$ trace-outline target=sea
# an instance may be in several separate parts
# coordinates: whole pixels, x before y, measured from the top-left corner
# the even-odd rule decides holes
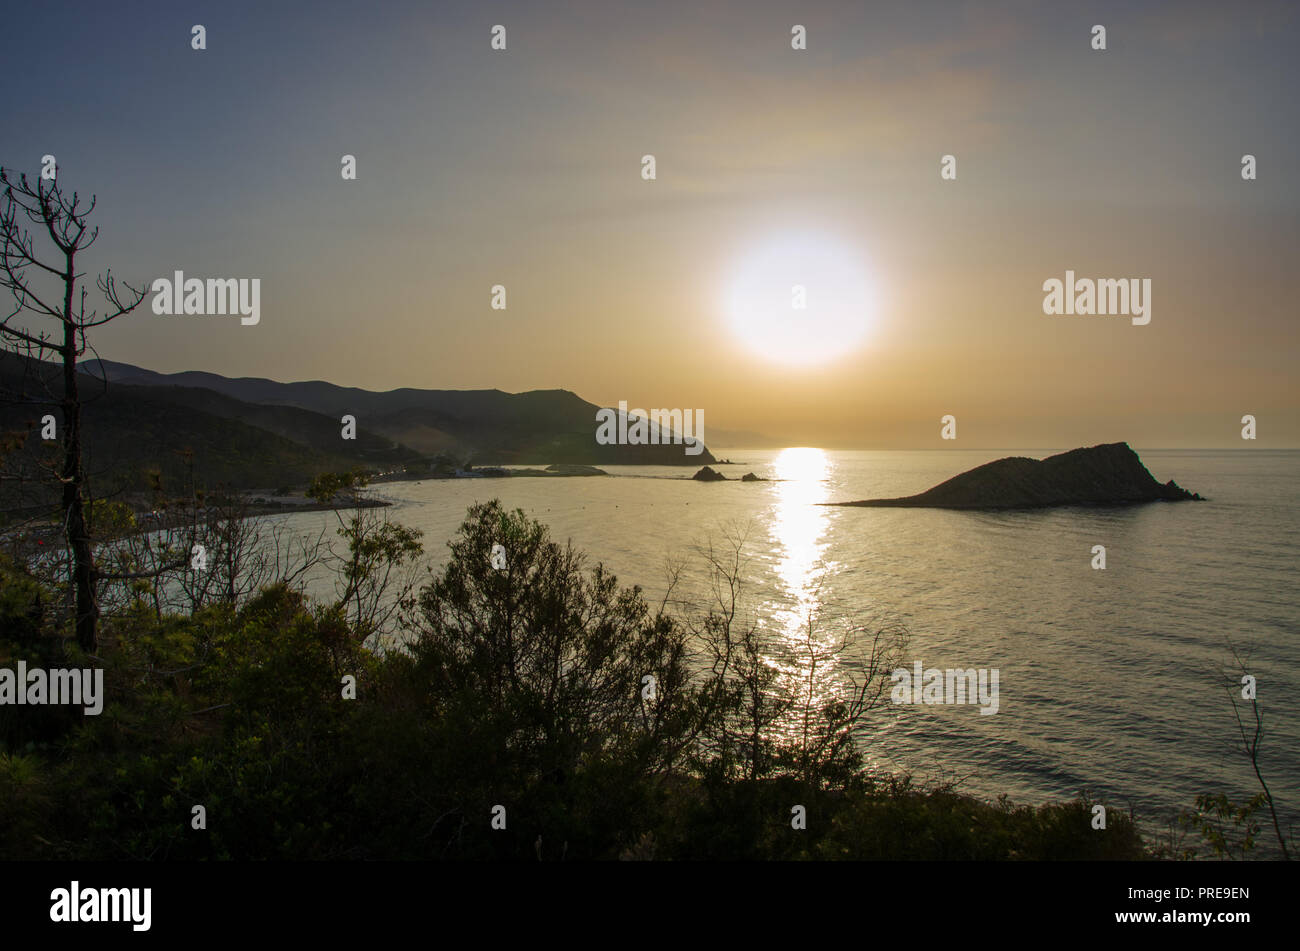
[[[372,493],[393,503],[387,516],[423,531],[428,562],[437,568],[469,505],[494,498],[532,517],[657,603],[667,595],[675,609],[696,616],[710,607],[708,552],[741,551],[742,617],[765,632],[785,686],[821,700],[860,677],[874,631],[906,632],[901,666],[998,672],[996,714],[972,704],[894,703],[889,691],[859,724],[858,743],[874,772],[912,775],[914,782],[947,783],[982,799],[1034,805],[1085,795],[1133,813],[1148,835],[1169,835],[1178,814],[1207,793],[1244,803],[1261,790],[1242,742],[1255,734],[1255,705],[1242,697],[1244,676],[1252,677],[1263,727],[1258,761],[1286,834],[1300,821],[1300,613],[1296,572],[1300,541],[1300,450],[1136,450],[1158,481],[1174,480],[1207,501],[996,512],[827,507],[823,503],[914,494],[977,465],[1010,455],[1040,458],[1061,450],[854,451],[793,447],[716,451],[734,462],[714,466],[734,481],[749,471],[768,481],[702,483],[690,478],[696,467],[608,466],[609,477],[459,479],[380,484]],[[334,529],[333,512],[282,516],[306,536]],[[1271,819],[1260,811],[1259,855],[1273,854]]]

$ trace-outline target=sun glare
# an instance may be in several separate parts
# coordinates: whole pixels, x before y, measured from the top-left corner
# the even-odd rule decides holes
[[[831,511],[818,504],[830,500],[829,479],[833,465],[827,454],[819,448],[786,448],[774,459],[774,502],[769,523],[776,557],[775,572],[780,582],[778,596],[766,607],[783,638],[785,648],[774,661],[784,686],[801,695],[809,689],[810,675],[817,700],[828,699],[837,666],[827,649],[825,623],[809,628],[809,620],[817,616],[824,594],[822,585],[832,567],[827,562]],[[815,669],[810,668],[809,649],[820,652]]]
[[[803,623],[805,614],[815,604],[815,592],[822,570],[820,562],[825,550],[825,536],[828,526],[827,510],[816,504],[827,500],[828,490],[825,482],[831,467],[825,452],[817,448],[785,448],[774,460],[776,500],[772,514],[773,534],[778,543],[779,555],[777,570],[791,601],[787,626],[795,631]]]
[[[828,235],[811,233],[774,237],[747,250],[729,278],[724,311],[731,330],[748,350],[769,360],[795,366],[820,365],[851,352],[861,344],[874,321],[874,296],[872,284],[860,255],[844,243]]]

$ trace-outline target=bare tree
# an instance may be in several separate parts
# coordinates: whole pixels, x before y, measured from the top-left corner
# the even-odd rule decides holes
[[[1260,799],[1268,808],[1276,838],[1284,859],[1291,860],[1286,838],[1282,832],[1273,797],[1261,771],[1259,763],[1259,753],[1264,734],[1264,724],[1257,697],[1253,688],[1253,679],[1248,672],[1246,664],[1234,649],[1234,660],[1241,677],[1240,681],[1231,685],[1228,693],[1244,749],[1249,759],[1256,778],[1261,788]],[[1242,699],[1249,699],[1253,718],[1253,731],[1244,723],[1237,698],[1237,689],[1249,680],[1253,689],[1241,691]]]
[[[365,506],[361,493],[368,483],[368,475],[359,468],[347,473],[324,473],[314,479],[306,495],[321,504],[332,504],[340,498],[356,507],[346,521],[337,506],[333,509],[338,525],[337,533],[347,542],[346,554],[338,554],[329,546],[329,561],[338,574],[336,607],[343,611],[358,642],[363,644],[374,634],[388,635],[390,622],[400,613],[415,606],[410,597],[415,588],[420,557],[423,553],[420,530],[408,528]]]
[[[1204,793],[1196,796],[1194,808],[1182,810],[1176,820],[1180,829],[1196,831],[1210,846],[1217,857],[1246,859],[1255,847],[1262,825],[1258,817],[1260,810],[1266,806],[1282,859],[1291,860],[1291,849],[1278,816],[1277,807],[1260,765],[1260,752],[1265,733],[1264,719],[1255,690],[1255,679],[1235,646],[1229,640],[1228,647],[1233,656],[1233,666],[1225,669],[1225,684],[1244,751],[1261,790],[1246,802],[1235,802],[1225,793]],[[1193,857],[1195,849],[1183,849],[1175,854],[1179,857]],[[1244,717],[1239,699],[1249,703],[1250,718]]]
[[[237,609],[266,586],[280,584],[291,587],[304,584],[307,574],[325,558],[324,528],[316,539],[298,534],[290,523],[260,518],[245,495],[224,489],[212,496],[194,488],[188,497],[169,501],[156,494],[154,510],[141,518],[126,516],[122,530],[107,538],[94,531],[101,546],[97,560],[102,578],[108,582],[128,580],[128,584],[103,584],[98,593],[101,608],[121,610],[138,599],[150,605],[157,619],[174,610],[192,614],[208,604],[223,603]],[[203,553],[203,568],[196,568],[191,555],[200,548]]]
[[[706,565],[708,593],[702,618],[689,608],[683,619],[701,655],[696,662],[705,672],[699,740],[699,764],[709,763],[725,777],[756,780],[768,774],[778,759],[774,730],[792,706],[791,698],[782,696],[776,685],[777,671],[768,661],[770,645],[756,618],[746,616],[742,610],[746,559],[744,552],[750,527],[730,525],[723,528],[724,543],[716,547],[711,539],[696,550]]]
[[[110,271],[95,281],[108,306],[103,314],[86,310],[87,291],[76,268],[76,258],[96,241],[99,228],[89,228],[88,219],[96,204],[95,196],[85,205],[75,191],[68,198],[55,178],[39,177],[33,185],[23,173],[15,180],[10,170],[0,167],[0,183],[4,188],[0,203],[0,285],[12,295],[12,310],[0,320],[0,346],[20,356],[41,361],[50,353],[62,366],[62,387],[48,396],[61,407],[61,462],[57,476],[60,483],[63,532],[70,554],[70,582],[75,595],[75,631],[79,645],[90,653],[96,649],[99,610],[96,598],[97,575],[86,511],[89,496],[82,456],[81,395],[78,388],[78,360],[87,350],[86,332],[131,312],[143,301],[147,291],[124,283],[124,297]],[[40,253],[36,250],[36,233],[53,248]],[[22,394],[24,401],[38,402],[37,394]]]
[[[752,781],[777,774],[797,776],[810,786],[821,786],[850,776],[861,762],[854,735],[886,698],[890,673],[901,663],[908,636],[905,626],[890,621],[854,625],[845,618],[829,618],[837,633],[823,632],[820,586],[812,592],[813,601],[797,632],[764,631],[762,621],[742,610],[745,589],[747,526],[727,526],[720,547],[711,541],[697,550],[703,556],[708,582],[707,613],[701,618],[688,613],[685,622],[703,653],[698,664],[707,671],[702,692],[705,713],[700,738],[702,752],[727,775]]]

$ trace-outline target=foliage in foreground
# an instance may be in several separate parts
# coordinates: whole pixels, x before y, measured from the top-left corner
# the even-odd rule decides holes
[[[206,603],[187,614],[162,613],[144,597],[108,619],[95,660],[43,624],[43,606],[58,599],[12,565],[1,566],[0,667],[22,660],[48,667],[104,666],[107,701],[99,717],[60,707],[0,707],[0,859],[1121,859],[1149,857],[1129,815],[1111,809],[1105,831],[1091,829],[1092,804],[1086,799],[1034,808],[982,803],[947,788],[916,789],[907,779],[869,776],[849,735],[877,699],[897,642],[879,630],[855,686],[828,702],[804,703],[774,681],[757,630],[740,622],[727,598],[700,620],[672,617],[550,537],[544,527],[493,502],[471,508],[446,565],[405,608],[406,649],[371,651],[373,629],[356,611],[357,576],[335,604],[319,604],[281,583],[242,601]],[[409,557],[415,540],[402,536],[387,545],[394,560]],[[803,728],[788,736],[770,728],[792,712]],[[791,828],[794,805],[806,809],[806,829]],[[493,808],[505,806],[506,829],[491,828]],[[492,566],[495,545],[509,553],[505,568]],[[192,828],[195,805],[206,812],[206,829]],[[355,678],[355,699],[345,698],[348,677]]]

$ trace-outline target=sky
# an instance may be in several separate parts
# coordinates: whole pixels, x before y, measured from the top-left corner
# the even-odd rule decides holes
[[[1300,87],[1300,6],[1292,3],[597,2],[43,3],[7,20],[3,49],[9,92],[0,125],[0,164],[32,173],[53,153],[63,187],[97,195],[100,236],[84,267],[143,285],[163,276],[260,279],[261,319],[153,314],[151,302],[92,336],[98,355],[164,372],[191,370],[384,389],[568,389],[597,404],[703,409],[707,427],[763,433],[798,446],[941,449],[941,416],[957,418],[957,448],[1066,447],[1124,440],[1141,447],[1300,448],[1295,269],[1300,245],[1296,88]],[[1149,278],[1152,320],[1045,315],[1043,283],[1070,270],[1089,279]],[[757,317],[767,291],[791,281],[766,258],[784,247],[806,268],[816,312]],[[807,342],[822,354],[810,364],[785,359]],[[1256,155],[1257,179],[1242,180],[1242,155]],[[1256,417],[1257,441],[1240,438],[1244,414]],[[206,27],[206,50],[191,49],[192,25]],[[356,156],[356,180],[342,179],[342,155]],[[506,50],[491,49],[494,25],[506,26]],[[791,49],[793,25],[806,27],[806,49]],[[495,284],[507,288],[505,310],[490,307]],[[955,156],[956,179],[941,178],[942,156]],[[1106,26],[1106,50],[1092,49],[1095,24]],[[655,156],[655,180],[643,179],[644,154]]]

